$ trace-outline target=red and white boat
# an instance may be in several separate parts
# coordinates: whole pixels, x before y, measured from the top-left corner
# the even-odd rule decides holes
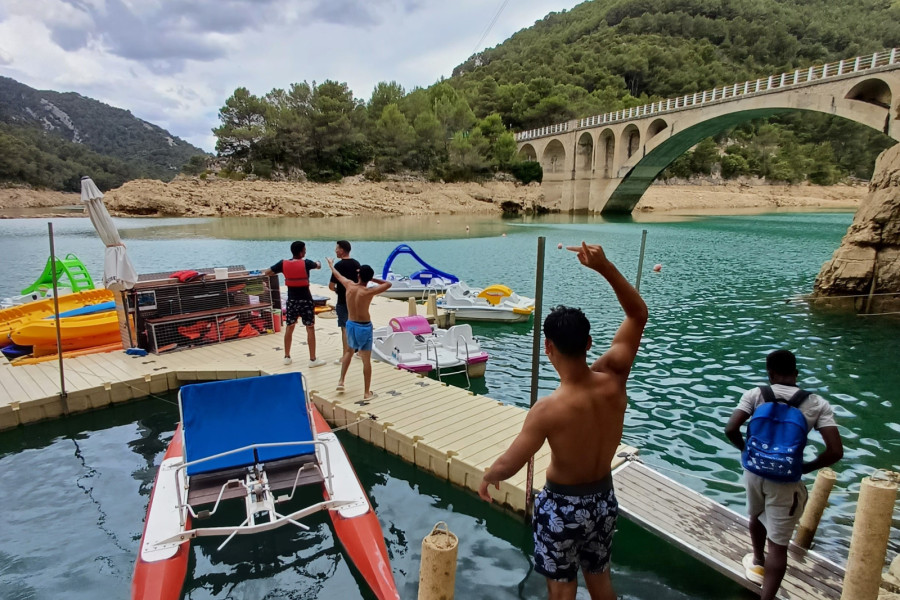
[[[287,525],[308,529],[299,519],[321,510],[328,510],[337,535],[352,562],[379,600],[400,599],[389,563],[381,526],[340,442],[314,406],[308,402],[301,373],[282,374],[184,386],[178,394],[182,420],[166,452],[153,487],[132,584],[132,600],[176,600],[180,598],[187,571],[190,541],[196,537],[223,536],[222,548],[236,535],[254,534]],[[191,527],[216,513],[222,502],[241,497],[245,504],[246,518],[238,525]],[[323,501],[280,515],[275,504],[291,501],[298,486],[320,484],[323,492]],[[275,496],[276,490],[290,490],[289,494]]]

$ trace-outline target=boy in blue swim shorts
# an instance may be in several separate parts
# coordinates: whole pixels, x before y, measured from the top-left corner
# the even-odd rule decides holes
[[[499,489],[500,482],[513,476],[548,442],[551,452],[550,464],[546,472],[546,485],[535,501],[533,516],[535,570],[545,576],[550,599],[575,599],[577,591],[577,572],[580,567],[592,600],[616,600],[610,574],[610,552],[618,511],[612,480],[611,465],[622,436],[627,399],[626,382],[636,355],[648,315],[647,307],[640,295],[607,258],[601,246],[583,244],[567,249],[576,253],[581,264],[597,272],[609,283],[626,315],[606,352],[591,365],[587,365],[587,353],[591,347],[590,324],[581,309],[559,306],[551,311],[544,322],[545,352],[560,377],[560,385],[553,393],[537,401],[528,412],[519,435],[485,473],[478,494],[487,501],[491,500],[490,486]]]
[[[371,321],[363,323],[348,320],[346,326],[347,330],[348,344],[354,351],[371,351],[373,340],[373,327]]]
[[[335,268],[333,259],[327,258],[334,277],[346,290],[346,297],[348,320],[346,325],[347,343],[341,359],[341,374],[336,390],[342,393],[345,389],[345,378],[354,353],[357,352],[363,362],[364,390],[363,400],[369,400],[375,397],[375,393],[370,390],[371,382],[371,355],[373,336],[373,330],[369,310],[373,298],[391,287],[391,283],[375,278],[373,268],[368,265],[363,265],[359,268],[358,281],[353,281],[344,276]],[[374,282],[376,286],[368,287],[369,282]]]

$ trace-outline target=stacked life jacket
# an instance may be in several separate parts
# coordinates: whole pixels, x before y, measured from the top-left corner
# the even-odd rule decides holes
[[[289,259],[282,262],[282,269],[285,280],[285,285],[290,288],[309,287],[309,278],[305,263],[305,259]]]

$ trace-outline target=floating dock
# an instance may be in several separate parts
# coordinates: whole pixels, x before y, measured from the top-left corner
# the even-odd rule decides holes
[[[293,364],[283,366],[283,336],[279,333],[156,355],[132,356],[122,351],[65,359],[64,367],[67,397],[61,398],[58,361],[15,367],[4,358],[0,359],[0,430],[166,392],[191,382],[229,379],[298,370],[305,374],[310,397],[332,426],[347,426],[348,431],[446,480],[477,492],[484,472],[519,433],[527,410],[373,361],[372,389],[378,397],[363,401],[362,365],[352,362],[343,394],[335,390],[341,366],[332,362],[341,354],[341,336],[335,320],[319,317],[316,322],[318,357],[328,361],[323,367],[307,369],[308,355],[302,328],[294,329]],[[749,589],[758,591],[759,587],[744,579],[740,558],[750,550],[745,518],[629,458],[637,451],[623,444],[617,452],[615,482],[622,514]],[[821,556],[792,546],[788,571],[780,597],[796,600],[839,599],[844,569]],[[525,469],[490,492],[497,502],[519,512],[525,512]],[[390,318],[407,314],[407,303],[379,298],[373,301],[371,315],[376,324],[387,323]],[[550,452],[547,444],[535,455],[534,490],[543,487]]]

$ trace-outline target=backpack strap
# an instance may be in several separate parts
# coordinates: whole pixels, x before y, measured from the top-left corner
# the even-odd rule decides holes
[[[770,385],[765,385],[763,386],[759,386],[759,389],[763,398],[764,402],[777,402],[778,400],[775,395]]]
[[[783,402],[795,408],[799,407],[812,393],[812,392],[806,390],[800,389],[791,396],[791,398],[785,401],[777,399],[771,386],[766,385],[758,387],[765,402]]]
[[[813,393],[804,389],[799,389],[787,402],[788,405],[797,408]]]

